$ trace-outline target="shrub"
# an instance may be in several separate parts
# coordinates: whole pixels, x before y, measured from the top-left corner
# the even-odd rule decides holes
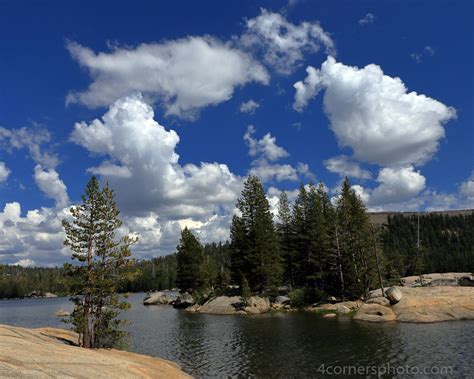
[[[292,306],[296,308],[300,308],[304,307],[305,303],[304,298],[304,290],[302,289],[295,289],[291,291],[290,291],[288,295],[291,301]]]
[[[288,295],[291,301],[292,306],[296,308],[301,308],[308,305],[319,302],[323,298],[326,296],[325,292],[317,288],[306,288],[302,289],[295,289],[291,291]]]

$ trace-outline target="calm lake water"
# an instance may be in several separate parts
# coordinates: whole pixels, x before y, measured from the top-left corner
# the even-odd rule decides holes
[[[248,317],[244,316],[225,316],[194,314],[176,310],[169,306],[142,306],[143,294],[133,294],[129,300],[133,306],[125,315],[133,323],[129,328],[131,335],[130,350],[178,362],[186,371],[197,377],[242,377],[287,378],[323,377],[322,364],[328,373],[346,373],[345,377],[356,377],[354,369],[367,370],[371,377],[377,377],[373,370],[395,374],[397,368],[399,375],[381,375],[381,377],[474,377],[474,322],[469,321],[428,324],[408,324],[400,323],[378,324],[359,322],[343,317],[324,319],[317,315],[300,312],[285,314],[272,314]],[[66,327],[53,313],[61,308],[70,311],[72,307],[67,298],[48,299],[0,300],[0,323],[28,327],[40,327],[45,326]],[[405,367],[410,368],[412,374],[430,367],[429,372],[438,372],[449,365],[450,375],[409,375]]]

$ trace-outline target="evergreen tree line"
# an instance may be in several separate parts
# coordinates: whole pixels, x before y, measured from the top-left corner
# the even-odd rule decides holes
[[[241,197],[237,201],[238,214],[233,217],[230,230],[230,253],[229,276],[222,267],[211,281],[206,269],[209,265],[203,254],[203,249],[197,238],[186,227],[182,232],[177,254],[177,285],[181,291],[198,292],[240,288],[240,294],[265,293],[275,296],[284,286],[307,302],[315,302],[327,293],[345,298],[356,298],[367,295],[369,289],[376,287],[378,281],[376,266],[381,250],[378,233],[371,225],[364,205],[346,178],[334,206],[323,185],[302,185],[294,202],[290,202],[285,191],[280,196],[278,222],[275,221],[261,181],[255,176],[250,176],[245,182]]]
[[[0,298],[24,298],[35,292],[36,295],[41,296],[48,292],[61,296],[71,295],[71,280],[67,277],[63,267],[25,267],[10,265],[0,265]],[[177,264],[177,255],[175,253],[168,255],[147,260],[134,261],[129,271],[134,273],[133,277],[127,278],[120,284],[119,292],[123,293],[132,292],[141,292],[163,290],[176,288]],[[211,243],[203,245],[204,262],[204,275],[209,278],[208,282],[212,287],[217,287],[224,283],[230,283],[230,242],[225,242],[221,243]]]
[[[278,221],[274,222],[272,213],[261,182],[256,176],[250,176],[245,183],[241,198],[236,203],[241,215],[234,216],[231,227],[231,278],[233,283],[244,287],[248,285],[252,292],[267,292],[274,293],[282,286],[304,290],[308,301],[316,301],[324,294],[331,294],[346,298],[354,298],[367,295],[369,289],[377,286],[376,257],[381,251],[377,238],[377,232],[373,230],[363,203],[351,187],[347,178],[343,183],[341,191],[333,205],[323,184],[306,186],[301,185],[295,201],[291,204],[285,191],[281,194],[278,207]]]
[[[292,289],[302,289],[309,301],[323,293],[349,297],[363,295],[367,288],[377,287],[379,282],[376,267],[377,252],[385,285],[395,283],[399,277],[432,272],[474,272],[474,215],[420,214],[420,248],[417,247],[417,216],[392,215],[381,229],[373,227],[367,221],[367,213],[347,181],[343,185],[341,193],[336,203],[332,205],[323,186],[301,186],[295,201],[290,202],[286,193],[282,192],[279,203],[279,218],[274,220],[259,179],[252,177],[247,180],[242,196],[237,204],[240,214],[234,217],[231,227],[231,242],[200,245],[185,243],[182,238],[178,247],[193,255],[196,245],[198,252],[193,271],[199,278],[194,286],[205,287],[224,290],[233,284],[248,288],[253,292],[276,289],[284,285]],[[71,284],[63,268],[24,267],[0,265],[0,298],[19,298],[27,296],[34,291],[39,294],[50,292],[60,295],[72,295]],[[186,284],[177,282],[178,270],[178,253],[166,256],[134,262],[130,271],[135,272],[134,276],[123,281],[118,290],[122,292],[136,292],[169,289],[177,287],[186,288]],[[193,239],[188,235],[186,241]],[[193,234],[189,230],[184,234]]]
[[[64,277],[64,271],[62,267],[51,268],[41,267],[36,267],[24,268],[20,266],[0,265],[0,298],[21,298],[29,296],[34,292],[37,296],[41,296],[48,292],[56,294],[60,296],[67,296],[70,292],[68,282]]]
[[[387,262],[387,271],[403,276],[415,275],[420,273],[445,272],[474,272],[474,213],[465,215],[425,214],[419,216],[419,248],[418,244],[418,219],[417,215],[408,216],[398,215],[389,216],[387,224],[384,230],[384,252]]]

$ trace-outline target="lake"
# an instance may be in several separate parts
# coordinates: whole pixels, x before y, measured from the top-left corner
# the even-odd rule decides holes
[[[172,360],[180,364],[184,370],[196,377],[238,377],[291,378],[320,377],[324,374],[342,374],[346,377],[377,377],[377,372],[383,377],[433,377],[432,373],[439,377],[474,377],[474,321],[463,321],[428,324],[413,324],[399,323],[377,324],[360,322],[344,317],[325,319],[317,315],[303,312],[281,313],[253,316],[227,316],[196,314],[174,309],[170,306],[142,306],[143,294],[132,294],[129,300],[133,307],[125,315],[132,323],[128,328],[130,332],[130,351]],[[53,313],[59,309],[72,310],[72,305],[67,298],[0,300],[0,323],[28,327],[66,327]]]

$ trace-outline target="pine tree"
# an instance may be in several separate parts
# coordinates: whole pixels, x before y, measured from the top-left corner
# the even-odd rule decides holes
[[[231,280],[238,285],[242,285],[244,277],[251,271],[249,241],[246,228],[242,218],[235,215],[234,214],[230,230],[231,244]]]
[[[186,227],[181,231],[181,236],[177,250],[177,274],[176,283],[181,292],[192,292],[202,287],[204,283],[204,275],[203,271],[204,267],[204,262],[203,247],[199,241],[189,229]]]
[[[74,295],[72,299],[75,305],[70,321],[82,339],[81,345],[86,348],[111,347],[117,344],[124,334],[119,328],[127,322],[116,318],[120,311],[129,308],[129,303],[119,300],[117,293],[122,282],[130,279],[133,274],[130,270],[132,264],[130,247],[137,239],[126,236],[116,239],[116,231],[122,225],[119,216],[119,211],[114,199],[114,192],[107,186],[101,190],[97,180],[94,175],[87,184],[85,193],[82,197],[82,204],[71,208],[72,223],[63,219],[63,225],[66,236],[64,244],[72,250],[72,259],[78,261],[80,265],[64,264],[65,272],[71,279],[71,289]]]
[[[277,235],[273,222],[273,218],[268,201],[265,195],[263,187],[257,176],[250,176],[245,182],[241,197],[237,202],[237,207],[241,213],[241,217],[235,216],[233,220],[231,232],[233,252],[233,263],[232,268],[233,276],[242,280],[245,275],[251,289],[255,291],[262,291],[267,288],[276,288],[281,282],[282,266]]]
[[[292,221],[293,237],[293,248],[295,252],[294,263],[296,275],[295,282],[298,287],[303,287],[307,285],[306,279],[308,275],[308,269],[310,257],[310,239],[308,223],[309,205],[308,193],[304,185],[302,184],[299,189],[297,197],[293,205]]]
[[[350,186],[347,176],[342,184],[341,193],[337,201],[337,220],[339,235],[339,240],[343,270],[344,270],[345,286],[347,295],[351,297],[358,297],[367,294],[371,285],[374,281],[375,273],[375,257],[370,253],[372,249],[371,240],[372,242],[370,224],[365,206],[360,198]]]
[[[323,183],[319,183],[318,188],[310,187],[309,198],[309,208],[308,221],[310,240],[310,260],[312,272],[310,272],[307,278],[307,282],[323,290],[329,290],[331,285],[332,278],[330,265],[331,253],[334,249],[334,230],[335,212]]]
[[[291,287],[295,285],[296,268],[295,263],[295,253],[293,247],[293,236],[292,223],[293,223],[291,211],[287,193],[284,191],[280,194],[278,208],[278,217],[280,221],[277,227],[280,243],[281,255],[283,259],[284,271],[283,277],[285,283],[288,283]]]

